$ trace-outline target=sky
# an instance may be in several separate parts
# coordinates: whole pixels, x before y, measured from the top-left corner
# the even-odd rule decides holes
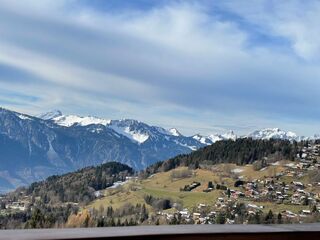
[[[177,128],[185,135],[200,133],[205,135],[233,130],[239,134],[244,134],[260,128],[277,127],[307,136],[320,132],[320,108],[318,104],[320,89],[320,1],[290,0],[286,1],[270,0],[184,0],[53,0],[0,0],[0,106],[33,115],[59,108],[64,114],[92,115],[109,119],[132,118],[154,125]]]

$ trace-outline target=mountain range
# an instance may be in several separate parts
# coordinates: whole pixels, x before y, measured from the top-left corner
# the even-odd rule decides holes
[[[268,139],[272,138],[292,140],[308,139],[290,132],[286,132],[276,128],[259,130],[245,136],[238,136],[232,131],[222,134],[216,134],[205,136],[198,134],[191,136],[184,136],[176,128],[166,129],[156,126],[151,126],[145,123],[131,119],[111,120],[90,116],[64,115],[61,111],[57,110],[36,116],[32,116],[2,108],[0,108],[0,191],[4,192],[32,182],[41,180],[48,176],[55,174],[60,174],[76,170],[85,167],[112,161],[116,161],[127,164],[137,170],[141,170],[158,161],[165,160],[180,154],[189,153],[200,148],[222,140],[250,137],[254,139]]]

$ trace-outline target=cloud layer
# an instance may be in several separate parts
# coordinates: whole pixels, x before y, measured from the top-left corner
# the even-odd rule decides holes
[[[231,128],[240,132],[247,132],[255,128],[276,126],[296,131],[300,134],[311,134],[320,131],[320,109],[316,107],[320,86],[319,58],[320,54],[320,29],[319,25],[320,5],[319,1],[289,1],[283,2],[275,1],[168,1],[137,1],[135,5],[124,1],[115,5],[115,1],[34,1],[2,0],[0,7],[0,105],[32,113],[58,108],[67,113],[91,114],[109,118],[136,118],[154,124],[179,127],[187,134],[199,130],[203,133],[218,132]]]

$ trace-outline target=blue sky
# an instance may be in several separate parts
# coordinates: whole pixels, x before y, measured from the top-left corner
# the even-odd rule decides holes
[[[320,109],[317,105],[320,91],[320,1],[233,0],[200,1],[104,0],[41,0],[0,0],[0,106],[31,114],[36,114],[53,109],[60,109],[67,114],[94,115],[110,119],[131,118],[166,127],[177,127],[184,134],[202,133],[207,134],[232,130],[242,135],[258,128],[277,127],[304,135],[320,133]]]

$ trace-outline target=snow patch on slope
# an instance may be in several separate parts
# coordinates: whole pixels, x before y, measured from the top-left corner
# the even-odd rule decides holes
[[[226,140],[230,139],[235,141],[238,137],[233,131],[230,131],[224,134],[212,134],[208,136],[203,136],[199,134],[193,136],[193,140],[194,139],[198,141],[203,144],[210,145],[218,141]]]
[[[208,138],[209,139],[213,142],[211,143],[214,143],[218,141],[220,141],[224,139],[221,135],[217,134],[211,134],[213,135],[209,135]]]
[[[169,132],[170,133],[172,134],[170,135],[177,136],[182,136],[182,135],[176,128],[172,128],[168,130]]]
[[[137,131],[130,130],[130,128],[129,126],[123,127],[116,125],[109,125],[108,127],[112,129],[116,132],[127,137],[132,140],[141,144],[142,143],[144,143],[149,137],[150,136],[144,133],[141,133]]]
[[[230,131],[226,133],[221,135],[222,138],[226,140],[228,139],[236,141],[235,140],[239,137],[232,131]]]
[[[52,111],[38,115],[37,117],[42,119],[45,120],[51,120],[51,119],[59,117],[63,115],[61,111],[59,110],[54,110]]]
[[[87,126],[93,124],[100,124],[106,126],[112,121],[90,116],[82,117],[74,115],[70,115],[64,116],[65,115],[53,118],[53,121],[57,124],[61,126],[69,127],[74,125],[76,124],[82,126]]]
[[[25,120],[31,120],[31,118],[26,115],[20,114],[17,115],[20,119]]]
[[[195,134],[197,135],[192,136],[192,138],[203,144],[209,145],[213,143],[212,142],[208,137],[203,136],[199,134]]]

